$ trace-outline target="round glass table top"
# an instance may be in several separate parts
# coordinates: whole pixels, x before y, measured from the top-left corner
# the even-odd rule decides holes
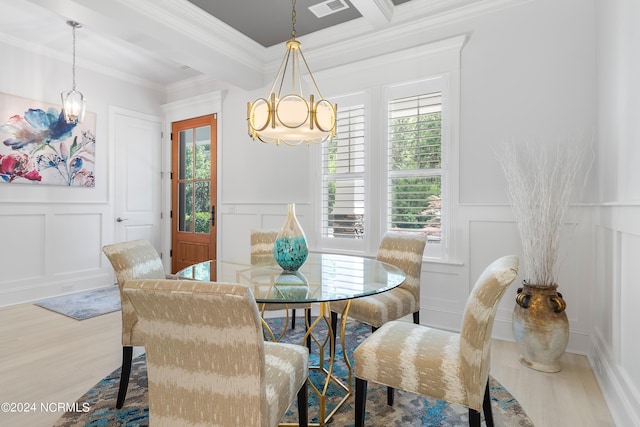
[[[254,264],[223,260],[207,261],[192,265],[178,272],[176,276],[202,281],[210,281],[245,284],[250,286],[258,303],[303,303],[324,302],[356,298],[380,293],[398,286],[404,282],[406,276],[399,268],[377,260],[360,257],[334,254],[310,253],[302,267],[295,273],[286,272],[274,261],[267,264]]]

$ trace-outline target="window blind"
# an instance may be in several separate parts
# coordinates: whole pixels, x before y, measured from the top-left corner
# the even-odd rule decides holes
[[[323,207],[322,216],[322,237],[356,239],[365,237],[365,106],[361,105],[343,106],[338,110],[336,134],[331,142],[323,145],[322,172],[323,177],[322,194]]]
[[[388,219],[388,229],[399,231],[419,231],[428,234],[430,242],[440,242],[441,236],[442,133],[442,92],[436,92],[400,98],[390,100],[388,104],[388,189],[387,193]]]

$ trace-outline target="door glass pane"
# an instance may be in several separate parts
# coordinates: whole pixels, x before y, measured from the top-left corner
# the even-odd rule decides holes
[[[192,179],[193,175],[193,133],[191,129],[188,130],[180,131],[178,136],[179,144],[179,179]]]
[[[211,144],[210,139],[210,126],[205,126],[203,127],[199,127],[195,129],[195,165],[196,169],[195,176],[196,179],[208,179],[210,175],[210,148]]]
[[[194,229],[193,200],[193,183],[189,182],[184,183],[179,183],[178,189],[179,205],[178,231],[183,231],[192,232]]]
[[[209,225],[210,223],[210,214],[209,210],[210,206],[210,192],[209,190],[210,186],[208,181],[200,181],[195,183],[195,207],[196,211],[195,228],[195,233],[208,234],[210,229]]]

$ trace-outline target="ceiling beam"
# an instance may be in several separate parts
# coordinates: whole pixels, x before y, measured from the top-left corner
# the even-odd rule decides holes
[[[350,0],[353,5],[359,11],[366,21],[367,21],[376,29],[387,27],[390,23],[393,15],[394,7],[395,7],[391,0]]]

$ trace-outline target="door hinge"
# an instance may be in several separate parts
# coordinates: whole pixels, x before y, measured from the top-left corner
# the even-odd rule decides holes
[[[163,258],[163,252],[159,252],[161,253],[159,254],[161,259]]]
[[[160,212],[160,218],[163,219],[163,212]]]
[[[172,218],[172,209],[170,212],[170,218]]]
[[[170,251],[170,257],[174,256],[173,255],[172,253],[174,252],[171,250]]]

